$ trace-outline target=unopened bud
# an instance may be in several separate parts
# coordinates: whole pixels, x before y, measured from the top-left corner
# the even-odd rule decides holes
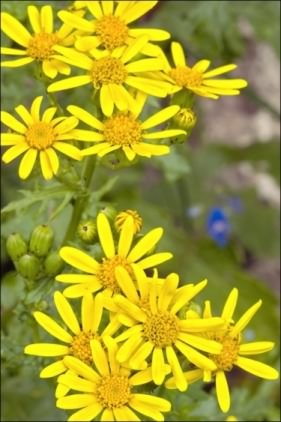
[[[30,254],[25,254],[19,259],[18,264],[18,272],[25,278],[29,280],[35,280],[40,270],[40,263],[39,259],[35,256]]]
[[[16,261],[27,252],[27,245],[21,234],[17,233],[12,233],[14,234],[9,235],[6,242],[6,246],[7,252],[10,257],[13,261]]]
[[[190,108],[181,108],[178,113],[174,116],[173,121],[177,124],[180,129],[189,130],[191,130],[195,125],[197,121],[197,117],[194,111]]]
[[[53,251],[54,252],[49,253],[44,262],[44,269],[46,274],[50,276],[53,276],[58,274],[62,268],[64,264],[63,261],[57,252]]]
[[[99,211],[102,213],[104,213],[109,220],[112,221],[114,220],[117,212],[115,208],[111,206],[107,206],[103,208]]]
[[[53,243],[54,235],[53,229],[49,226],[45,225],[40,225],[35,228],[32,233],[31,236],[29,248],[31,252],[32,252],[39,257],[42,257],[47,255]]]
[[[80,223],[78,226],[77,233],[80,239],[86,243],[90,244],[93,243],[96,238],[97,233],[96,224],[94,220],[93,219],[89,219]]]
[[[141,229],[143,223],[142,219],[138,213],[137,211],[128,209],[128,210],[120,212],[116,215],[114,223],[117,231],[120,232],[127,218],[130,216],[133,218],[134,228],[134,234],[138,233]]]

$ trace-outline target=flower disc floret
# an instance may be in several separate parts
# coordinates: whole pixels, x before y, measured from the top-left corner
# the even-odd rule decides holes
[[[161,311],[156,314],[150,314],[144,326],[143,333],[144,339],[153,343],[157,347],[163,347],[172,345],[176,341],[178,337],[179,330],[178,323],[178,318],[174,315],[168,312],[161,312]]]
[[[102,262],[100,265],[98,273],[98,277],[103,286],[104,289],[108,288],[113,290],[111,291],[115,292],[119,292],[119,289],[118,284],[116,280],[115,271],[116,267],[120,266],[120,265],[124,267],[131,275],[132,271],[132,270],[130,265],[126,259],[118,255],[117,255],[112,258],[109,259],[103,258]]]
[[[92,361],[92,355],[90,345],[90,340],[95,339],[93,338],[98,338],[98,336],[90,332],[84,332],[82,331],[76,335],[73,339],[71,345],[69,349],[69,354],[74,356],[75,357],[76,357],[87,364],[90,365]]]
[[[197,72],[197,71],[186,66],[184,67],[178,67],[170,70],[169,76],[175,81],[178,86],[185,87],[185,88],[196,87],[200,86],[203,80],[202,73]]]
[[[97,89],[104,85],[113,84],[119,84],[117,85],[123,84],[127,76],[127,72],[125,67],[123,63],[118,58],[110,57],[105,57],[100,59],[93,62],[93,66],[91,70],[91,76],[93,85]]]
[[[140,142],[142,137],[142,133],[141,124],[130,114],[123,113],[119,113],[108,119],[105,123],[104,132],[105,138],[110,145],[120,145],[122,146],[135,144]]]
[[[52,146],[55,141],[55,132],[53,126],[49,123],[43,122],[39,122],[30,126],[26,132],[26,140],[28,144],[31,148],[35,148],[38,150],[43,150],[47,148]]]
[[[58,36],[54,33],[48,33],[40,32],[42,33],[35,34],[31,39],[29,42],[27,50],[27,54],[31,57],[35,59],[40,60],[42,61],[50,58],[51,54],[53,54],[52,47],[59,41]]]
[[[118,374],[113,374],[101,378],[96,390],[97,400],[103,407],[110,409],[116,408],[120,408],[128,403],[130,399],[131,392],[130,383],[128,377],[124,375]]]
[[[225,332],[221,333],[221,335],[219,332],[210,337],[214,340],[222,344],[223,348],[221,353],[216,355],[210,355],[209,357],[214,361],[217,366],[218,370],[227,371],[231,371],[239,353],[240,340],[240,336],[238,335],[234,337],[229,334],[229,332]]]
[[[128,36],[128,28],[124,21],[123,21],[117,16],[110,15],[108,16],[104,16],[95,22],[95,30],[96,34],[100,40],[102,45],[105,49],[112,50],[116,48],[124,45],[127,40]]]

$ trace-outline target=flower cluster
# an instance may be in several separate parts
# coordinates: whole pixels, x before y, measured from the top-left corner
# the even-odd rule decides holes
[[[228,412],[232,404],[226,375],[236,366],[256,376],[272,380],[278,378],[278,372],[267,365],[245,356],[269,352],[275,344],[268,341],[244,343],[242,332],[262,304],[261,300],[249,308],[238,320],[233,319],[239,292],[235,287],[226,300],[221,315],[212,315],[210,301],[206,301],[203,312],[192,302],[207,285],[207,279],[193,284],[182,281],[176,272],[159,277],[158,267],[173,257],[172,253],[158,250],[158,244],[163,234],[163,227],[156,227],[145,234],[142,216],[135,210],[125,209],[110,219],[103,211],[82,218],[89,199],[90,175],[95,167],[83,166],[71,198],[74,207],[72,218],[61,246],[47,266],[49,277],[55,277],[54,305],[61,321],[37,309],[33,313],[36,322],[56,340],[25,345],[25,354],[50,358],[40,372],[40,378],[56,378],[56,407],[74,411],[68,421],[89,421],[99,418],[103,421],[135,421],[147,418],[161,422],[172,407],[167,398],[157,396],[154,387],[162,386],[161,391],[175,389],[185,395],[190,383],[200,380],[207,382],[215,381],[218,404],[223,412]],[[28,179],[39,159],[43,178],[48,181],[53,178],[63,182],[69,167],[60,164],[59,153],[73,160],[73,165],[80,161],[92,164],[86,156],[97,156],[99,164],[108,153],[122,158],[127,165],[134,164],[139,156],[148,158],[169,153],[171,144],[188,137],[197,120],[193,107],[195,95],[215,99],[223,95],[237,95],[248,83],[242,79],[219,79],[215,77],[233,71],[237,65],[227,64],[209,71],[210,60],[201,60],[192,66],[188,65],[183,46],[178,42],[171,42],[172,65],[159,43],[169,40],[170,34],[162,29],[133,27],[134,22],[154,8],[159,1],[74,1],[68,9],[59,11],[56,16],[61,22],[59,28],[54,20],[52,6],[44,5],[40,9],[33,5],[27,7],[27,28],[9,13],[1,12],[1,29],[13,43],[11,47],[1,47],[1,54],[16,58],[2,61],[1,66],[14,68],[35,63],[38,78],[45,84],[48,98],[53,102],[41,115],[42,95],[33,99],[30,109],[21,104],[14,109],[20,119],[5,111],[1,111],[1,121],[9,130],[1,135],[1,145],[10,147],[3,154],[2,160],[8,164],[23,154],[18,169],[20,179]],[[23,238],[17,234],[10,237],[7,246],[9,254],[16,263],[30,250],[39,263],[46,258],[53,243],[53,234],[47,238],[45,225],[31,237],[28,249]],[[88,85],[92,106],[83,108],[75,104],[67,104],[65,111],[55,100],[55,92],[78,88]],[[165,105],[151,114],[149,96],[165,99]],[[29,263],[24,277],[35,280],[34,262]],[[75,234],[79,237],[82,247],[75,245]],[[97,240],[99,253],[92,247]],[[66,76],[59,80],[54,80],[59,74]],[[65,267],[60,275],[62,261]]]
[[[86,109],[70,104],[67,109],[71,116],[54,117],[57,107],[48,108],[40,119],[40,105],[43,97],[35,98],[29,112],[23,104],[14,108],[21,121],[6,111],[1,112],[1,122],[9,128],[9,132],[1,134],[1,145],[10,147],[3,156],[3,162],[9,163],[24,153],[19,168],[19,177],[24,180],[30,175],[38,157],[44,178],[48,180],[54,177],[59,171],[58,151],[75,160],[80,160],[89,155],[101,157],[118,150],[122,152],[125,160],[132,162],[137,156],[146,157],[169,154],[171,140],[188,136],[196,121],[196,117],[188,104],[174,101],[174,94],[180,91],[215,99],[222,95],[237,95],[248,83],[242,79],[212,79],[217,76],[235,69],[237,65],[231,64],[208,70],[211,61],[201,60],[191,67],[187,65],[183,48],[178,42],[170,43],[174,65],[170,66],[165,53],[158,43],[170,39],[170,34],[163,29],[133,27],[133,23],[155,7],[158,1],[106,1],[73,2],[71,9],[58,11],[57,16],[61,22],[60,29],[55,28],[52,6],[46,5],[39,10],[34,4],[27,7],[29,30],[7,12],[1,12],[1,29],[19,48],[1,47],[2,54],[16,59],[1,61],[1,66],[15,68],[35,62],[47,85],[48,93],[66,90],[88,85],[94,95],[96,111]],[[149,96],[169,99],[170,105],[144,119],[141,115]],[[76,141],[87,142],[89,146],[79,149]],[[53,82],[58,74],[66,75],[66,78]],[[81,70],[79,75],[69,76],[77,68]],[[87,125],[88,129],[77,128],[79,123]],[[174,116],[176,124],[167,128]],[[180,124],[183,114],[185,125]]]
[[[127,210],[127,215],[117,237],[113,235],[113,229],[104,213],[97,215],[97,229],[100,243],[105,255],[100,262],[79,249],[68,247],[61,248],[59,256],[74,269],[82,271],[60,274],[55,279],[60,282],[70,284],[63,292],[55,291],[54,298],[56,308],[63,322],[62,326],[44,312],[34,311],[34,318],[50,334],[62,343],[57,344],[49,343],[37,343],[26,346],[25,353],[33,355],[60,358],[40,371],[40,377],[58,377],[56,390],[57,406],[63,409],[81,409],[70,416],[69,420],[89,421],[100,415],[102,420],[138,420],[134,410],[155,420],[164,420],[162,413],[171,410],[171,404],[164,398],[134,392],[134,387],[152,382],[156,385],[185,392],[190,384],[201,379],[205,382],[211,382],[214,377],[219,406],[223,412],[228,412],[231,404],[226,375],[236,366],[261,378],[272,380],[278,378],[278,371],[265,364],[247,357],[269,351],[273,348],[274,342],[264,341],[245,343],[242,336],[243,331],[262,304],[261,299],[248,309],[236,322],[233,318],[238,298],[238,291],[235,287],[230,293],[220,316],[212,315],[210,302],[206,301],[202,315],[194,310],[190,302],[206,287],[207,279],[195,284],[181,283],[177,273],[168,274],[165,278],[159,278],[157,270],[158,265],[173,256],[167,252],[155,252],[154,248],[164,232],[161,228],[155,228],[137,240],[135,230],[140,217],[138,213]],[[68,298],[81,298],[81,314],[77,319]],[[154,268],[153,275],[149,277],[144,271],[149,268]],[[125,211],[116,216],[116,222],[124,217]]]

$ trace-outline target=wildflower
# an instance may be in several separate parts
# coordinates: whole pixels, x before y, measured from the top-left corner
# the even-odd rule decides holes
[[[207,219],[207,231],[210,237],[214,240],[217,245],[221,247],[225,247],[229,242],[230,230],[230,223],[228,218],[226,214],[223,209],[218,207],[214,207],[209,211]]]
[[[122,363],[127,362],[132,369],[143,369],[145,360],[151,356],[152,377],[155,384],[159,385],[163,383],[165,376],[165,360],[170,365],[178,390],[183,391],[187,389],[187,383],[177,356],[178,351],[188,358],[196,366],[210,370],[215,369],[216,365],[208,358],[193,348],[197,348],[205,352],[216,354],[220,352],[222,347],[219,343],[200,337],[196,334],[205,331],[209,327],[216,328],[223,324],[223,320],[219,318],[199,319],[181,319],[180,312],[195,295],[199,293],[207,284],[206,279],[196,285],[188,285],[178,288],[179,278],[177,274],[170,274],[162,284],[154,281],[148,282],[144,272],[133,266],[137,287],[129,273],[122,267],[116,267],[116,277],[124,295],[116,294],[112,299],[116,305],[118,313],[122,315],[119,322],[130,327],[115,338],[117,342],[123,342],[117,354],[117,360]],[[123,315],[128,318],[124,319]]]
[[[162,236],[163,230],[161,227],[153,229],[142,238],[132,247],[134,236],[134,224],[133,219],[130,215],[126,220],[120,232],[117,247],[114,243],[112,231],[108,220],[104,213],[100,212],[97,218],[97,229],[100,243],[105,255],[102,259],[102,263],[87,254],[76,248],[67,246],[60,249],[60,255],[64,261],[79,270],[86,272],[88,274],[62,274],[57,276],[55,280],[65,283],[70,283],[75,284],[64,289],[64,295],[68,297],[77,297],[81,296],[87,291],[95,292],[102,289],[106,293],[111,294],[119,290],[115,275],[115,267],[122,266],[131,272],[131,264],[136,263],[140,268],[145,269],[153,267],[171,258],[172,254],[168,252],[157,253],[148,255],[149,251],[156,245]]]
[[[111,152],[121,149],[124,153],[129,161],[132,161],[137,155],[147,157],[166,154],[170,151],[169,146],[165,145],[156,145],[148,142],[162,138],[173,137],[186,134],[185,130],[179,129],[160,130],[153,132],[148,132],[148,130],[166,121],[176,114],[180,107],[175,105],[164,108],[143,121],[138,118],[144,106],[143,100],[134,111],[117,112],[102,122],[83,109],[73,105],[68,106],[67,110],[73,115],[97,131],[89,130],[81,130],[77,129],[75,132],[75,137],[82,141],[94,141],[95,145],[84,149],[81,154],[84,156],[95,154],[102,157]],[[140,95],[136,98],[141,99]]]
[[[91,340],[92,358],[95,368],[91,368],[75,357],[68,356],[64,358],[64,363],[73,372],[59,377],[58,381],[70,389],[76,390],[80,394],[73,394],[57,399],[57,407],[63,409],[80,409],[71,415],[67,421],[91,421],[95,419],[113,421],[131,421],[140,420],[135,411],[157,421],[165,421],[162,412],[170,412],[171,406],[169,401],[150,394],[143,394],[134,392],[134,387],[149,383],[152,379],[151,370],[140,371],[133,375],[130,370],[121,366],[116,359],[117,346],[112,338],[108,337],[104,339],[107,349],[106,351],[97,340]]]
[[[63,24],[58,31],[54,30],[53,25],[53,8],[49,5],[43,6],[40,11],[35,5],[29,5],[27,9],[28,16],[33,32],[32,34],[15,18],[8,13],[4,12],[1,13],[1,27],[3,32],[13,41],[24,48],[11,48],[1,47],[1,54],[15,56],[23,56],[15,60],[3,61],[1,64],[2,67],[20,67],[35,61],[41,62],[43,73],[47,76],[52,79],[56,77],[58,73],[69,75],[71,70],[70,66],[57,58],[52,58],[54,46],[69,46],[73,44],[74,40],[72,32],[72,28],[67,25]]]
[[[214,77],[234,70],[237,66],[232,64],[221,66],[210,71],[207,71],[210,65],[210,60],[201,60],[191,67],[187,65],[183,48],[178,42],[172,42],[171,51],[175,67],[171,67],[166,59],[166,62],[164,79],[168,81],[174,85],[173,93],[181,90],[186,89],[200,96],[206,97],[214,99],[218,99],[220,95],[239,95],[240,93],[239,89],[246,87],[248,83],[243,79],[211,79]],[[161,58],[165,58],[163,54]]]
[[[48,92],[54,92],[69,89],[88,84],[92,84],[93,88],[100,91],[100,103],[103,114],[107,116],[111,116],[115,105],[120,110],[127,110],[136,105],[132,96],[125,87],[125,84],[139,91],[158,97],[164,97],[167,95],[171,85],[164,81],[155,80],[148,76],[135,76],[148,71],[161,70],[163,67],[163,60],[159,58],[147,58],[135,59],[135,58],[147,42],[147,37],[144,36],[137,39],[126,48],[117,48],[111,53],[94,49],[90,51],[91,57],[85,54],[70,48],[60,47],[55,47],[56,51],[62,54],[53,56],[67,63],[80,68],[86,71],[84,75],[76,76],[52,83],[48,88]]]
[[[40,343],[30,344],[25,347],[24,352],[29,355],[48,357],[54,357],[59,360],[45,367],[40,373],[40,378],[46,378],[53,377],[65,372],[67,368],[64,363],[63,356],[73,356],[79,359],[87,365],[91,365],[92,359],[90,344],[91,339],[102,341],[104,335],[112,335],[121,325],[116,318],[112,320],[100,334],[99,331],[103,313],[103,308],[101,299],[101,295],[97,295],[94,299],[91,293],[86,293],[83,297],[81,307],[81,318],[82,328],[68,300],[63,296],[61,292],[57,291],[54,294],[54,300],[56,308],[61,318],[68,329],[68,331],[60,325],[52,318],[43,312],[35,311],[33,315],[39,325],[51,335],[64,344],[52,343]]]
[[[229,421],[234,422],[239,420],[234,416],[228,416],[226,419],[226,421],[231,422]]]
[[[116,216],[114,223],[116,229],[119,233],[122,228],[127,218],[130,216],[133,218],[134,228],[134,234],[138,233],[141,229],[143,222],[142,218],[140,216],[136,210],[127,209],[129,210],[119,212]]]
[[[86,37],[79,37],[74,46],[79,50],[86,51],[97,47],[111,51],[118,47],[122,47],[129,44],[137,38],[143,35],[147,35],[150,41],[161,41],[170,38],[170,34],[166,31],[160,29],[142,28],[131,28],[127,26],[141,17],[156,5],[159,1],[140,1],[118,2],[108,1],[88,2],[88,8],[94,19],[90,21],[77,16],[67,11],[60,11],[57,16],[66,24],[88,34]]]
[[[221,343],[223,347],[221,353],[215,355],[209,354],[209,358],[214,362],[217,367],[215,370],[202,370],[195,373],[187,371],[184,376],[191,382],[201,378],[208,383],[214,376],[215,380],[217,397],[220,408],[224,412],[228,412],[230,405],[230,394],[226,374],[232,370],[234,365],[256,376],[270,380],[278,379],[278,372],[273,368],[261,362],[245,357],[245,356],[263,353],[271,350],[274,346],[274,342],[264,341],[243,343],[242,332],[260,307],[263,302],[260,300],[248,309],[235,324],[232,319],[236,307],[238,296],[238,291],[235,287],[230,293],[224,306],[221,316],[226,323],[224,327],[214,330],[206,331],[206,338]],[[210,301],[206,301],[203,317],[208,318],[212,317]],[[176,388],[175,382],[175,378],[170,378],[166,383],[166,388]]]
[[[38,95],[33,101],[30,112],[21,104],[14,109],[24,122],[22,123],[5,111],[1,111],[1,121],[13,131],[12,133],[1,133],[1,146],[11,146],[3,155],[2,159],[5,163],[9,163],[22,154],[25,153],[19,165],[19,177],[24,180],[29,176],[34,166],[36,159],[39,153],[41,169],[43,176],[46,180],[50,179],[58,172],[59,166],[59,160],[56,151],[59,151],[68,156],[76,160],[82,160],[79,148],[63,141],[74,140],[73,129],[78,125],[78,120],[74,117],[60,117],[52,119],[56,112],[56,107],[51,107],[46,110],[40,119],[40,109],[43,97]]]

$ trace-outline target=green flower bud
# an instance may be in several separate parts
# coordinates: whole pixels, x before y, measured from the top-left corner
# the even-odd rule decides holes
[[[35,256],[31,254],[25,254],[19,259],[18,264],[18,272],[25,278],[29,280],[34,280],[37,276],[39,274],[40,268],[40,263],[39,259]]]
[[[94,220],[93,219],[89,219],[80,223],[78,226],[77,232],[80,239],[86,243],[90,244],[93,243],[96,238],[97,233],[96,224]]]
[[[191,130],[195,125],[197,121],[197,117],[194,111],[190,108],[181,108],[177,114],[173,117],[174,122],[177,123],[178,127],[181,129],[187,130]]]
[[[32,233],[31,236],[29,247],[30,251],[32,252],[39,257],[42,257],[47,255],[53,243],[54,235],[53,229],[49,226],[45,225],[40,225],[35,228]]]
[[[46,258],[44,262],[44,269],[46,274],[50,276],[53,276],[58,274],[62,268],[64,264],[63,261],[59,255],[56,251],[52,251]]]
[[[109,220],[112,221],[114,220],[117,214],[117,212],[115,208],[110,205],[105,207],[104,207],[99,211],[102,213],[104,213]]]
[[[13,261],[16,261],[27,252],[27,245],[21,234],[17,233],[12,233],[14,234],[9,235],[6,242],[6,247],[8,255],[10,256]]]

